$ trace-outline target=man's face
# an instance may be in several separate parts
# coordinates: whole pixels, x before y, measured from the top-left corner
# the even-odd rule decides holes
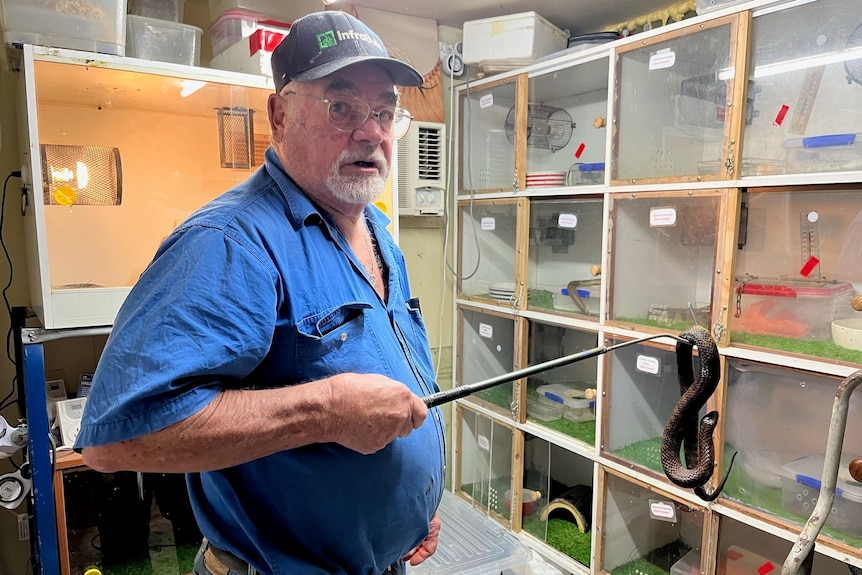
[[[273,146],[278,153],[287,171],[300,187],[326,209],[338,211],[368,204],[381,193],[390,169],[392,141],[385,137],[373,114],[355,130],[341,130],[329,120],[327,104],[319,99],[341,96],[352,96],[369,102],[375,111],[379,105],[394,105],[398,101],[393,84],[384,70],[373,64],[355,64],[320,80],[309,82],[292,82],[281,91],[283,95],[270,97],[270,119],[273,131]],[[289,90],[297,93],[284,95]]]

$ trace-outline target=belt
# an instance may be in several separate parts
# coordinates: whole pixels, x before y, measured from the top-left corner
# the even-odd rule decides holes
[[[227,551],[216,547],[207,541],[203,554],[204,558],[204,565],[208,571],[214,575],[228,575],[229,570],[250,575],[256,575],[257,571],[246,562]]]

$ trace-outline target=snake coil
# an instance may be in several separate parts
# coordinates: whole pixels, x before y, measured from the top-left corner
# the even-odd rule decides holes
[[[720,378],[720,364],[717,346],[707,330],[698,326],[693,326],[680,334],[680,338],[686,342],[678,341],[676,345],[676,358],[681,398],[667,421],[662,437],[660,454],[663,470],[670,481],[679,487],[690,488],[703,500],[712,501],[717,498],[724,486],[733,463],[734,454],[727,472],[716,489],[709,494],[703,487],[711,478],[715,463],[715,453],[713,441],[713,434],[719,415],[717,411],[710,411],[701,419],[699,425],[697,420],[699,412],[716,389]],[[695,375],[692,363],[694,346],[698,348],[700,372]],[[680,459],[681,448],[684,454],[685,463]]]

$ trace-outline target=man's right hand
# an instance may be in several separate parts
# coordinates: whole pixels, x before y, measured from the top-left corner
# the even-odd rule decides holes
[[[329,379],[332,402],[330,434],[332,441],[363,454],[371,454],[383,448],[397,437],[405,437],[424,423],[428,410],[421,398],[412,393],[404,384],[381,375],[371,374],[343,374]]]

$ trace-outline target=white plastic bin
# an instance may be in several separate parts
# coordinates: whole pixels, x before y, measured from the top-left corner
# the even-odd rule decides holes
[[[468,21],[463,24],[463,57],[465,64],[472,65],[489,66],[502,65],[516,67],[530,64],[540,57],[565,49],[569,34],[534,12],[526,12],[499,17]]]
[[[2,10],[4,37],[5,42],[74,49],[121,56],[125,55],[126,35],[126,0],[88,0],[78,3],[71,3],[60,0],[3,0],[0,4]]]
[[[196,66],[200,64],[200,50],[202,30],[194,26],[168,21],[129,15],[128,20],[127,45],[127,56],[149,60]]]

